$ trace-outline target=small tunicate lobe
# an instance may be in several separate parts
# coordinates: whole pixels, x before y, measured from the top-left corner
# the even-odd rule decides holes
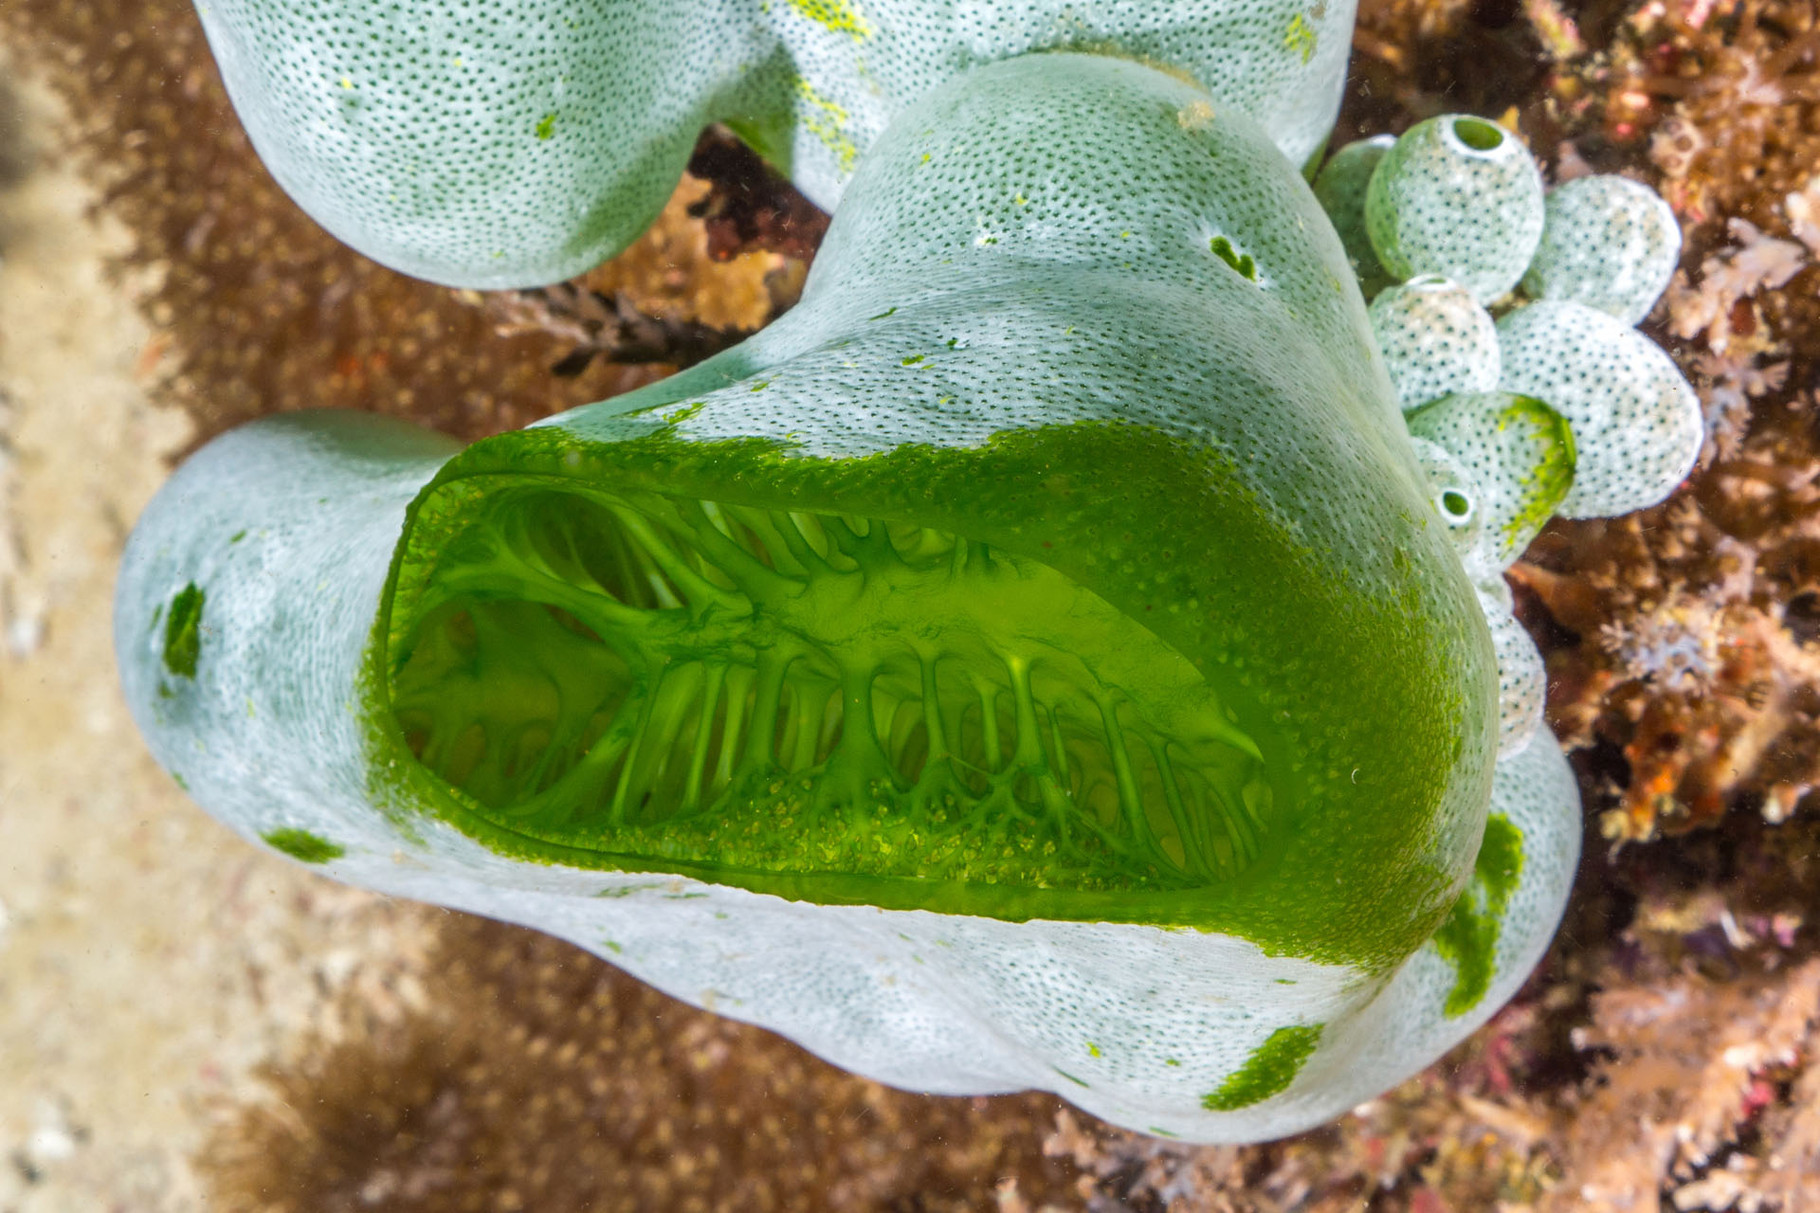
[[[1394,281],[1385,271],[1371,242],[1366,223],[1366,196],[1371,178],[1380,162],[1396,141],[1394,136],[1384,134],[1352,142],[1339,149],[1321,169],[1313,184],[1313,192],[1338,233],[1364,295],[1368,300]]]
[[[1430,502],[1462,561],[1466,561],[1479,543],[1483,525],[1483,516],[1479,506],[1480,492],[1475,482],[1462,468],[1458,460],[1439,444],[1422,437],[1412,435],[1411,443],[1427,484]]]
[[[1518,140],[1493,123],[1469,116],[1443,115],[1411,127],[1386,154],[1371,177],[1366,203],[1367,230],[1380,261],[1389,273],[1402,280],[1425,274],[1445,275],[1467,288],[1478,302],[1489,304],[1515,287],[1527,268],[1545,226],[1542,178],[1533,159]]]
[[[1679,225],[1667,203],[1649,187],[1622,177],[1606,174],[1568,181],[1547,194],[1544,233],[1523,282],[1525,292],[1537,299],[1579,302],[1633,325],[1643,320],[1668,284],[1679,259],[1682,241]]]
[[[1514,562],[1568,494],[1575,477],[1576,438],[1567,421],[1540,400],[1504,392],[1456,393],[1406,416],[1411,434],[1443,447],[1477,490],[1482,527],[1465,559],[1468,574],[1477,582],[1496,577]]]
[[[1466,289],[1441,276],[1426,275],[1382,291],[1372,303],[1368,313],[1401,407],[1408,412],[1453,393],[1490,391],[1498,384],[1500,364],[1496,328],[1491,316]]]
[[[1493,577],[1475,587],[1491,631],[1499,672],[1499,754],[1502,758],[1525,748],[1541,726],[1546,687],[1545,669],[1541,655],[1526,629],[1514,618],[1512,595],[1502,577]]]
[[[1667,497],[1691,469],[1703,441],[1704,423],[1699,399],[1668,355],[1652,341],[1608,313],[1568,300],[1541,300],[1510,313],[1497,323],[1502,357],[1501,391],[1539,398],[1569,421],[1578,453],[1573,486],[1559,508],[1568,517],[1614,516],[1653,505]]]

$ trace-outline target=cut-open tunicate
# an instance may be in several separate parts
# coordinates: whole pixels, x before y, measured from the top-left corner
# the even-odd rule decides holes
[[[1542,238],[1523,281],[1524,290],[1535,299],[1575,301],[1612,315],[1633,326],[1645,318],[1668,284],[1679,259],[1682,241],[1679,224],[1665,200],[1645,185],[1613,174],[1570,180],[1547,194],[1546,221]]]
[[[1496,328],[1491,315],[1462,287],[1444,277],[1425,275],[1383,290],[1372,303],[1368,313],[1401,407],[1407,412],[1450,394],[1491,391],[1498,385],[1500,360]]]
[[[1643,508],[1665,499],[1691,470],[1704,439],[1704,421],[1699,399],[1672,360],[1658,345],[1606,312],[1572,301],[1542,300],[1509,313],[1498,324],[1502,364],[1500,389],[1542,400],[1568,420],[1579,452],[1573,485],[1558,509],[1568,517],[1610,516]]]
[[[1463,285],[1479,303],[1489,304],[1515,287],[1531,261],[1544,227],[1544,193],[1539,171],[1528,151],[1514,135],[1486,119],[1456,114],[1428,119],[1402,134],[1372,174],[1366,200],[1367,229],[1382,266],[1398,280],[1434,273]]]
[[[1559,919],[1579,836],[1576,793],[1551,738],[1499,756],[1498,649],[1396,408],[1341,246],[1297,171],[1258,125],[1190,83],[1127,58],[1056,53],[995,63],[941,85],[902,114],[858,166],[798,306],[748,342],[666,381],[463,449],[391,422],[316,415],[268,420],[216,439],[175,474],[132,534],[119,578],[115,640],[128,701],[153,751],[209,809],[246,834],[343,880],[537,926],[578,943],[684,1000],[770,1027],[856,1073],[935,1093],[1048,1089],[1117,1124],[1194,1140],[1261,1140],[1317,1125],[1430,1063],[1514,992]]]

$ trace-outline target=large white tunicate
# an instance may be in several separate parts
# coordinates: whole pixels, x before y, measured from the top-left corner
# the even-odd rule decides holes
[[[1492,645],[1470,582],[1425,511],[1425,469],[1409,448],[1339,244],[1294,170],[1243,115],[1222,113],[1196,88],[1130,61],[1057,54],[989,67],[946,86],[893,126],[853,182],[798,309],[750,343],[642,393],[551,419],[515,449],[584,451],[661,432],[676,450],[761,449],[778,464],[852,477],[883,452],[951,460],[1046,430],[1156,433],[1203,459],[1179,491],[1266,535],[1297,578],[1297,628],[1258,694],[1297,694],[1331,676],[1306,651],[1380,671],[1379,690],[1434,676],[1436,688],[1398,716],[1447,743],[1429,804],[1373,797],[1404,775],[1394,756],[1350,741],[1380,723],[1353,715],[1331,733],[1323,805],[1366,805],[1358,818],[1415,823],[1406,854],[1372,853],[1364,912],[1297,946],[1264,946],[1242,931],[815,904],[696,879],[515,858],[453,828],[424,794],[375,688],[386,675],[376,618],[409,506],[453,446],[392,422],[319,415],[265,420],[215,440],[174,475],[134,530],[119,577],[115,638],[128,700],[153,752],[211,811],[251,838],[310,837],[329,876],[527,924],[573,940],[691,1003],[770,1027],[857,1073],[933,1092],[1047,1089],[1119,1124],[1200,1141],[1258,1140],[1316,1125],[1422,1067],[1481,1022],[1521,981],[1559,920],[1578,844],[1577,795],[1552,738],[1497,754]],[[1415,617],[1434,621],[1418,648],[1351,652],[1364,615],[1396,628]],[[1451,905],[1492,925],[1478,952],[1420,939]],[[1099,571],[1110,594],[1146,584],[1156,563]],[[1301,870],[1275,873],[1287,904],[1319,910]],[[1344,949],[1400,915],[1397,950]],[[1467,870],[1484,831],[1505,865],[1488,878]],[[1056,482],[1056,502],[1097,500],[1119,486]],[[1234,621],[1269,629],[1268,600]],[[1157,630],[1172,606],[1207,611],[1210,603],[1157,601]]]
[[[260,156],[287,193],[338,238],[393,269],[439,282],[472,287],[533,286],[579,275],[621,249],[648,227],[674,188],[698,134],[708,122],[726,121],[821,206],[834,208],[867,148],[904,107],[971,66],[1037,51],[1084,49],[1170,66],[1208,89],[1207,114],[1231,107],[1259,123],[1297,164],[1319,148],[1338,110],[1355,0],[1164,0],[1142,4],[1085,5],[1062,0],[604,0],[416,0],[406,18],[346,0],[214,0],[198,9],[233,103]]]

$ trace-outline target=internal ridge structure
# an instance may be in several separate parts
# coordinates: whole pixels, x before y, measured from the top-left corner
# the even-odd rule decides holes
[[[1275,813],[1262,754],[1193,663],[1133,619],[1055,568],[970,538],[901,521],[735,504],[656,492],[522,483],[537,478],[476,478],[466,515],[434,552],[408,551],[429,570],[412,602],[394,604],[388,689],[394,721],[411,753],[468,809],[504,831],[564,847],[761,873],[824,872],[1075,890],[1182,889],[1231,880],[1256,860]]]

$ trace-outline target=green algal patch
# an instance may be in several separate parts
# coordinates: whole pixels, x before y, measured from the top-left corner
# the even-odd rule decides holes
[[[1305,64],[1312,58],[1317,46],[1318,35],[1313,25],[1304,14],[1298,13],[1292,19],[1285,33],[1284,48],[1300,56],[1301,61]]]
[[[1455,1018],[1479,1004],[1489,987],[1503,915],[1521,874],[1524,857],[1522,833],[1504,816],[1495,815],[1489,817],[1471,880],[1433,940],[1438,951],[1455,969],[1456,981],[1444,1004],[1444,1014]]]
[[[163,661],[167,670],[174,675],[193,680],[196,676],[201,644],[201,622],[206,595],[194,582],[188,584],[173,597],[165,623]]]
[[[1572,487],[1577,458],[1572,429],[1564,417],[1543,401],[1528,396],[1517,396],[1498,414],[1497,423],[1500,433],[1513,429],[1529,438],[1526,445],[1538,452],[1533,471],[1523,482],[1519,508],[1502,529],[1505,541],[1536,533],[1551,518]]]
[[[546,141],[553,137],[557,116],[556,112],[548,112],[537,123],[534,129],[535,137],[541,141]]]
[[[1323,1031],[1323,1025],[1280,1027],[1256,1048],[1240,1068],[1226,1078],[1219,1088],[1203,1097],[1202,1106],[1209,1111],[1232,1111],[1252,1105],[1286,1090],[1317,1047]]]
[[[309,831],[297,828],[286,827],[264,833],[260,836],[269,845],[295,859],[308,864],[322,864],[341,857],[345,854],[344,848]]]
[[[844,174],[852,171],[858,156],[858,148],[845,129],[849,114],[846,108],[818,93],[807,80],[799,79],[796,84],[796,92],[809,107],[802,112],[801,120],[804,127],[813,134],[835,155],[839,169]]]
[[[1226,236],[1215,236],[1210,239],[1210,248],[1213,253],[1234,270],[1247,279],[1255,282],[1257,278],[1255,262],[1251,255],[1238,252]]]
[[[844,33],[859,41],[869,37],[873,31],[864,18],[848,0],[789,0],[790,6],[796,13],[834,33]]]

